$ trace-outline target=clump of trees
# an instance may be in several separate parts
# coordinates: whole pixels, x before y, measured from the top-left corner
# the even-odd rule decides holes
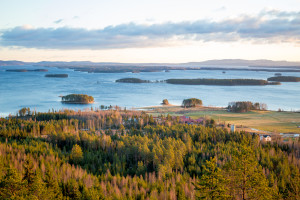
[[[195,98],[191,98],[187,99],[184,99],[182,103],[182,107],[191,107],[202,106],[202,100]]]
[[[81,103],[85,104],[92,103],[94,102],[94,98],[91,96],[89,96],[85,94],[68,94],[70,95],[62,96],[62,102],[67,103]]]
[[[162,104],[163,105],[169,105],[169,103],[168,99],[163,99]]]
[[[23,117],[24,116],[32,114],[31,113],[31,112],[29,107],[26,108],[26,107],[23,108],[18,111],[19,116]]]
[[[267,105],[263,103],[257,103],[259,102],[253,103],[249,101],[238,101],[236,102],[230,102],[228,106],[228,110],[232,112],[247,112],[251,110],[267,110]]]

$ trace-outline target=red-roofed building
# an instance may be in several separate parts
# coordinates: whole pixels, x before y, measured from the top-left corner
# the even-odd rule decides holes
[[[188,124],[198,124],[203,122],[204,120],[204,118],[200,118],[196,119],[195,120],[190,118],[191,117],[185,116],[180,116],[180,122]]]

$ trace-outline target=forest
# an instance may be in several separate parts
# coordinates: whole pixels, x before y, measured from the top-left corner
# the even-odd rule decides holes
[[[270,142],[260,141],[257,135],[244,132],[231,132],[225,128],[216,128],[215,123],[195,124],[191,125],[181,124],[178,117],[167,116],[163,115],[156,117],[149,115],[142,111],[134,111],[113,107],[108,110],[93,109],[84,111],[63,110],[44,113],[30,112],[25,108],[22,116],[13,116],[6,118],[0,118],[0,199],[146,199],[300,199],[300,139],[290,140],[274,139]]]

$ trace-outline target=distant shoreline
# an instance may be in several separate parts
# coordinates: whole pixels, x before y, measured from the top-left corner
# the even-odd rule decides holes
[[[275,85],[280,85],[280,82],[269,82],[265,80],[259,79],[209,79],[201,78],[203,79],[198,78],[200,79],[168,79],[167,78],[166,83],[170,84],[187,85],[204,85],[223,86],[256,86]]]

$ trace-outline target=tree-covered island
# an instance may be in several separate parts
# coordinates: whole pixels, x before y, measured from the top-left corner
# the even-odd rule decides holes
[[[87,104],[94,103],[94,98],[91,96],[89,96],[85,94],[68,94],[70,95],[62,96],[62,101],[63,103],[80,104]]]
[[[300,82],[300,77],[290,76],[277,76],[275,77],[271,77],[266,80],[271,81],[286,82]]]
[[[32,70],[28,69],[7,69],[6,72],[46,72],[49,70],[45,69],[36,69]]]
[[[232,86],[243,86],[262,85],[280,85],[280,82],[269,82],[265,80],[253,79],[202,79],[198,78],[200,79],[168,79],[167,78],[166,83],[173,84],[192,85],[213,85]]]
[[[68,78],[68,74],[46,74],[45,77],[56,78]]]
[[[144,80],[137,78],[124,78],[116,80],[116,82],[127,83],[150,83],[150,81],[148,80]]]

